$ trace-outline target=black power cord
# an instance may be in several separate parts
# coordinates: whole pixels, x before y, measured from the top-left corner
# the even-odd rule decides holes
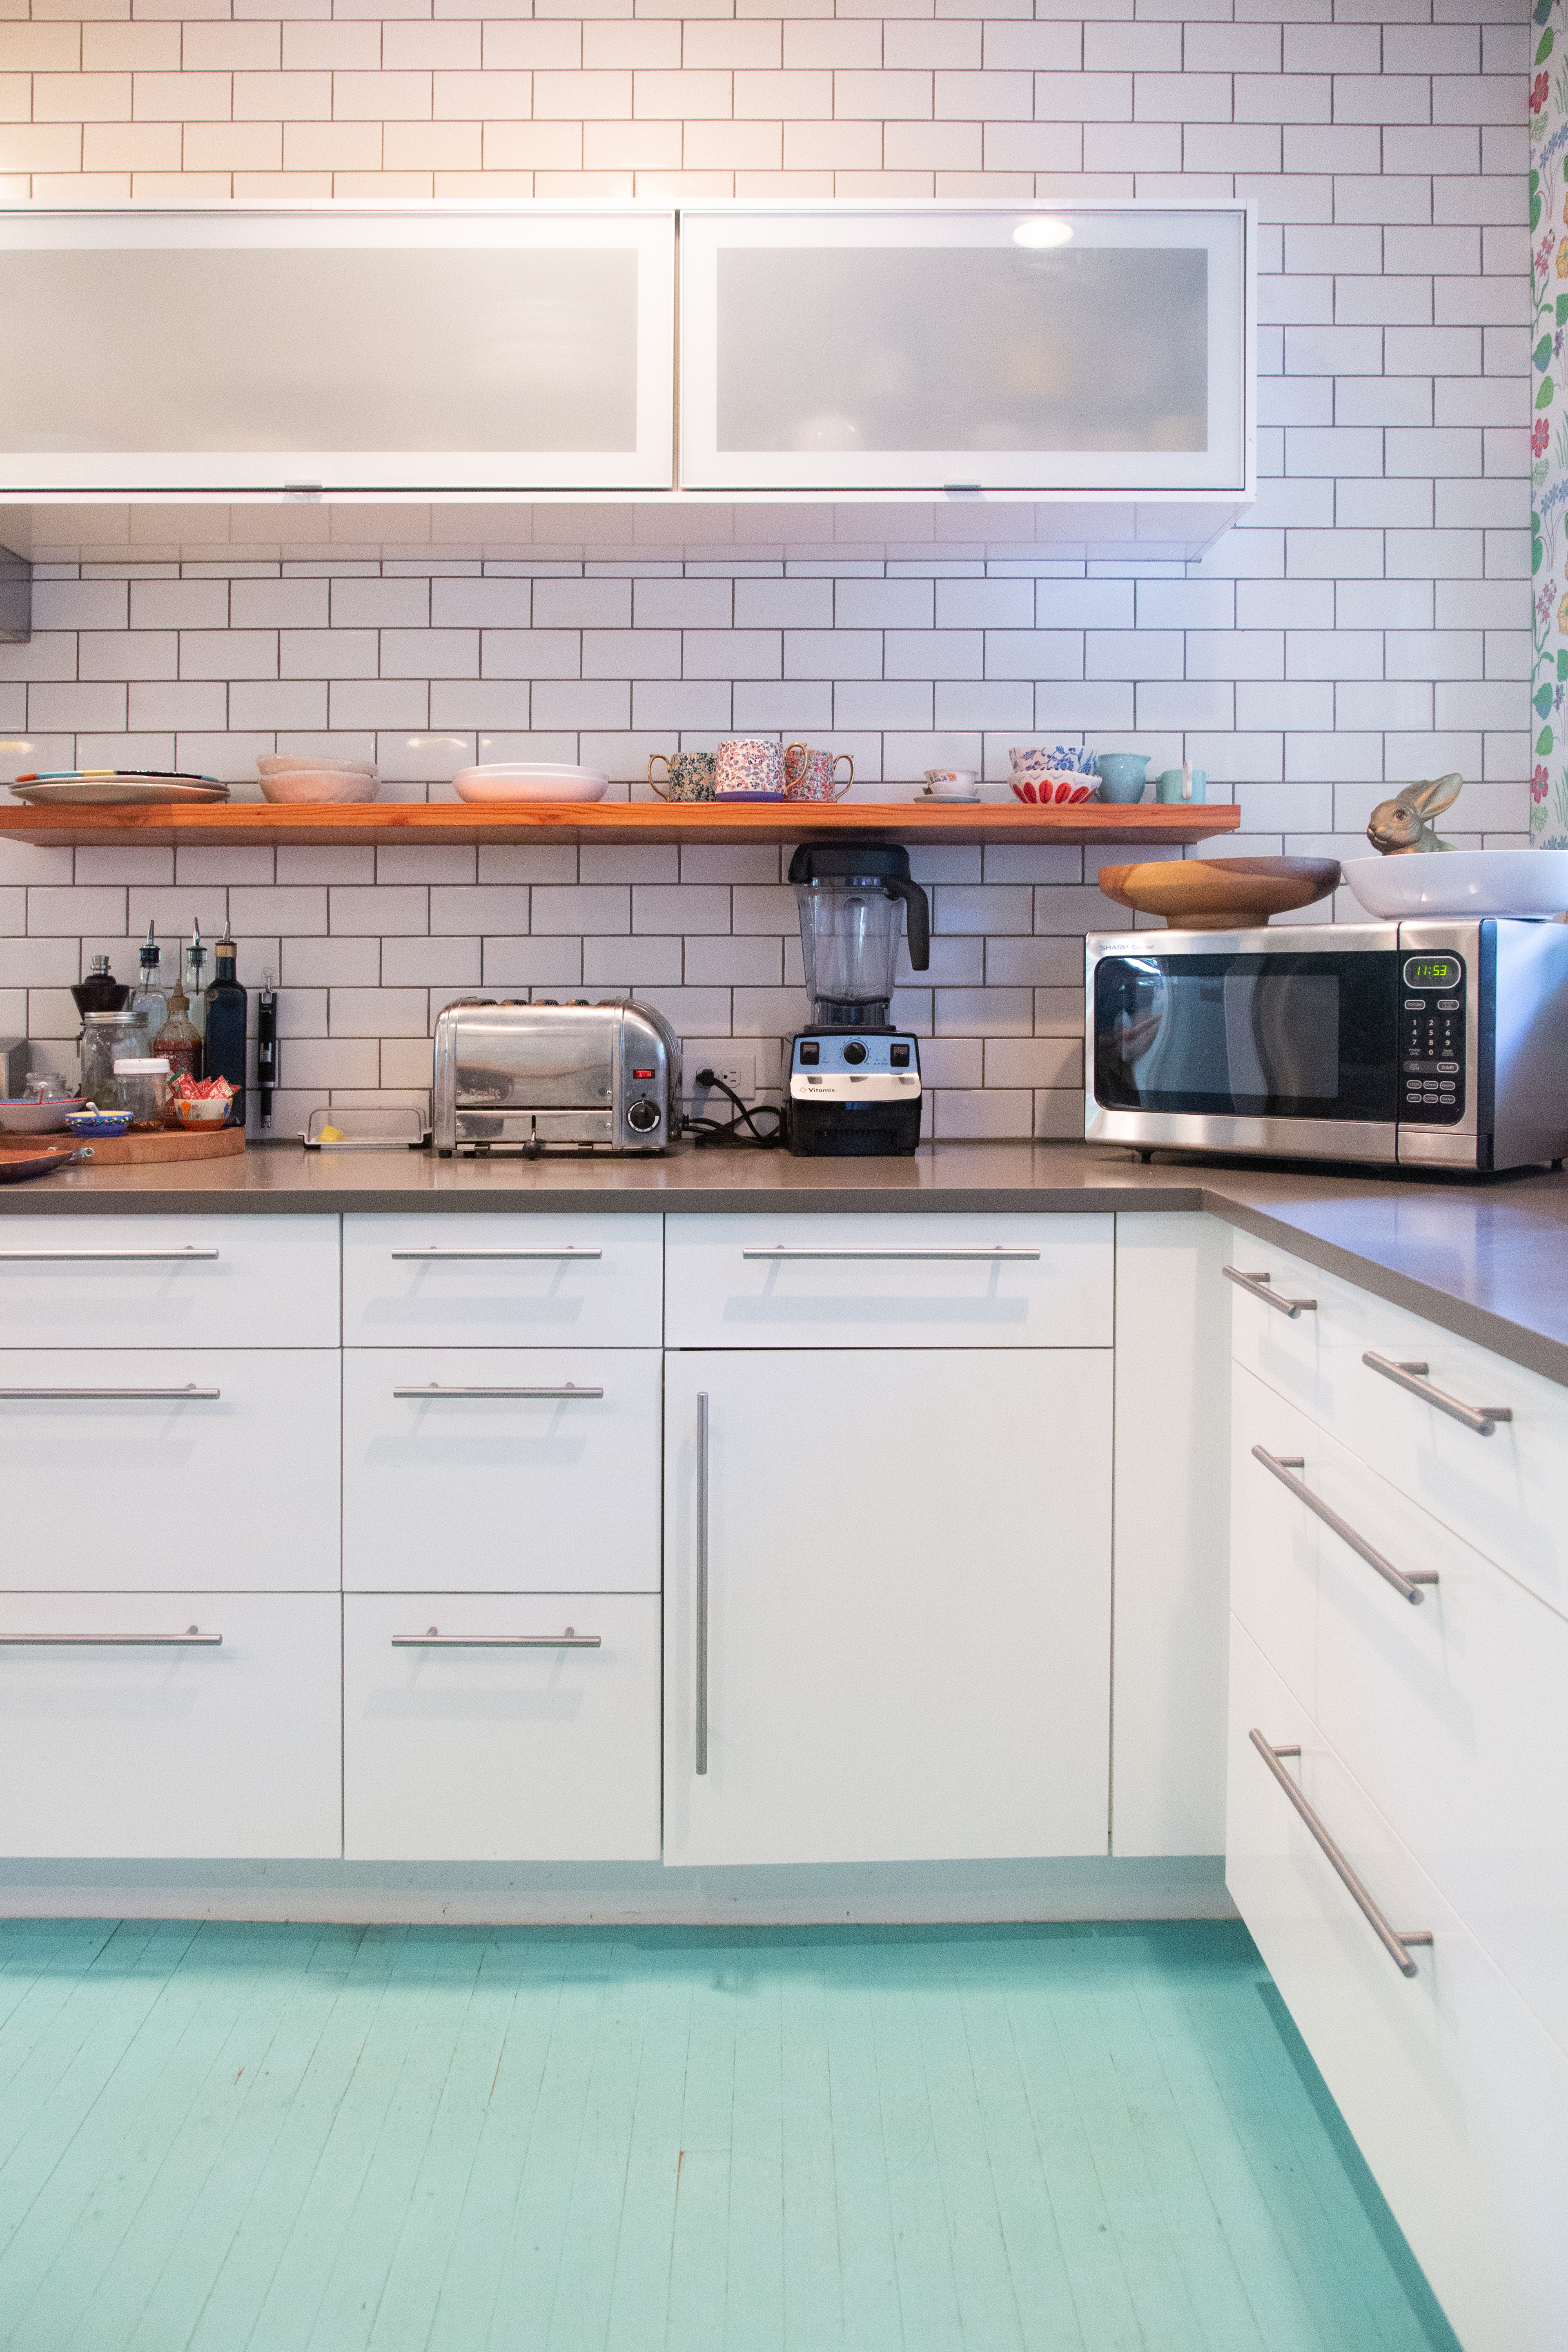
[[[770,1150],[781,1147],[785,1142],[784,1108],[772,1104],[756,1106],[757,1109],[775,1119],[775,1129],[767,1133],[757,1127],[754,1110],[710,1067],[696,1072],[695,1084],[717,1091],[735,1106],[737,1116],[726,1121],[705,1117],[683,1117],[680,1130],[695,1138],[697,1148],[712,1147]]]

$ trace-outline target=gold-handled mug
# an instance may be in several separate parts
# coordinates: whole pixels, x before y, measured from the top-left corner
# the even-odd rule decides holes
[[[786,747],[784,761],[785,797],[794,800],[833,802],[842,797],[853,783],[853,759],[848,753],[835,754],[797,742]],[[848,774],[843,786],[836,789],[836,769],[840,761],[848,766]]]
[[[647,773],[650,786],[658,797],[672,803],[711,802],[716,796],[716,758],[711,751],[689,751],[671,755],[651,754]],[[662,790],[654,774],[655,767],[663,765],[668,790]]]

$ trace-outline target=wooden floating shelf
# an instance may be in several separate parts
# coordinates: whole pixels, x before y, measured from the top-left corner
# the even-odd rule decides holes
[[[514,845],[543,842],[653,844],[782,844],[864,835],[917,845],[1050,844],[1118,846],[1184,845],[1238,829],[1241,812],[1234,803],[1031,806],[1013,802],[952,805],[921,800],[835,803],[792,802],[726,809],[723,804],[615,801],[585,803],[376,803],[336,805],[247,803],[53,808],[0,805],[0,836],[38,845],[102,845],[110,841],[163,846],[251,844],[296,846],[405,844]]]

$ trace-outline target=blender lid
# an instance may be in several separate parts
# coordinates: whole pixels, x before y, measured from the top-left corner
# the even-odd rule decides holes
[[[800,844],[794,852],[787,878],[793,885],[822,879],[910,881],[909,854],[904,845],[850,842],[841,843]]]

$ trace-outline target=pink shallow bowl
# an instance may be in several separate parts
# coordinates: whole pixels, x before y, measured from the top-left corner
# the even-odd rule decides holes
[[[1099,778],[1065,772],[1049,772],[1036,779],[1012,779],[1012,791],[1019,800],[1036,804],[1071,805],[1084,801],[1099,789]]]

